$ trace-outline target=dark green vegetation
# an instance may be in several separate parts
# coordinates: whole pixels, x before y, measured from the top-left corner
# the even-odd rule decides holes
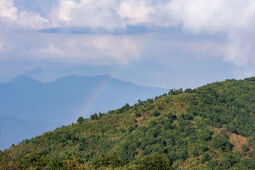
[[[23,142],[6,150],[1,152],[0,162],[1,161],[0,169],[22,168],[47,169],[159,169],[251,169],[255,169],[255,82],[253,78],[242,80],[227,80],[223,82],[216,82],[196,89],[178,90],[172,90],[167,94],[145,101],[139,101],[133,106],[126,105],[118,110],[92,115],[90,119],[79,118],[78,123],[62,127],[29,140]]]

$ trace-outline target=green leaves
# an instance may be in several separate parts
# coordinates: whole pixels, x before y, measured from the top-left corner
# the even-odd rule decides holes
[[[92,114],[90,119],[78,118],[76,124],[65,126],[26,141],[0,154],[0,167],[21,167],[26,168],[30,167],[37,168],[41,167],[46,168],[53,167],[52,169],[60,167],[70,168],[85,167],[92,167],[90,164],[97,168],[111,168],[120,167],[126,169],[169,169],[172,167],[182,169],[197,169],[201,168],[214,169],[227,169],[231,168],[248,169],[254,169],[255,165],[254,159],[255,139],[255,88],[253,79],[248,81],[228,80],[224,82],[217,82],[195,89],[187,89],[184,94],[181,89],[177,90],[171,90],[168,95],[164,94],[144,101],[139,101],[133,106],[126,105],[119,109],[106,113]],[[232,137],[237,135],[242,138],[244,142],[237,147],[238,141],[235,144]]]
[[[40,169],[46,165],[47,163],[47,161],[46,156],[40,153],[36,153],[37,152],[33,153],[29,153],[23,156],[20,161],[21,165],[22,168],[27,169],[32,168],[36,169]]]
[[[80,123],[84,122],[85,119],[83,117],[79,117],[77,120],[77,123],[82,124]]]
[[[218,134],[212,138],[212,145],[217,149],[221,151],[231,151],[233,146],[232,145],[229,141],[227,137],[221,134]]]
[[[115,168],[120,167],[124,165],[124,161],[115,153],[105,153],[107,154],[102,154],[96,157],[92,160],[92,164],[95,168],[106,167],[110,167]]]
[[[134,162],[133,165],[130,166],[130,169],[141,170],[147,170],[145,169],[152,170],[170,170],[172,169],[170,161],[166,156],[157,154],[158,153],[156,153],[143,157],[140,159]]]

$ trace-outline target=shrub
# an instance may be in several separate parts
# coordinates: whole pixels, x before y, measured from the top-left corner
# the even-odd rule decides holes
[[[141,114],[140,113],[136,113],[135,116],[136,118],[141,117]]]
[[[255,81],[255,77],[249,77],[251,78],[246,78],[243,80],[251,81]]]
[[[39,153],[29,153],[27,154],[21,158],[20,163],[22,168],[27,169],[33,168],[38,169],[39,169],[43,168],[46,164],[46,158],[43,154]]]
[[[99,117],[96,113],[91,115],[90,114],[90,118],[93,120],[97,120]]]
[[[72,158],[74,159],[67,160],[66,159],[64,168],[59,168],[61,169],[76,170],[94,170],[94,167],[87,164],[88,163],[84,163],[78,162],[80,161],[76,158]]]
[[[79,117],[77,120],[77,123],[82,124],[80,123],[84,122],[85,119],[83,117]]]
[[[212,144],[215,148],[220,150],[223,151],[230,151],[232,148],[232,144],[228,141],[227,137],[226,137],[221,134],[219,134],[215,136],[212,138]]]
[[[171,169],[171,167],[170,160],[166,157],[162,155],[156,153],[154,154],[148,155],[144,157],[139,160],[135,161],[134,166],[133,164],[134,169],[141,170],[146,170],[144,169],[153,170],[167,170]]]
[[[251,149],[246,145],[242,145],[242,150],[243,152],[247,152]]]
[[[209,162],[208,160],[207,167],[208,169],[212,170],[219,169],[219,167],[218,162],[214,160],[210,160]]]
[[[119,157],[118,156],[116,153],[108,153],[104,155],[100,155],[93,159],[92,163],[95,168],[106,167],[110,167],[114,168],[123,166],[124,165],[124,161]]]
[[[224,169],[228,169],[233,166],[236,162],[235,156],[234,158],[232,154],[224,154],[221,161],[220,162],[220,166]]]
[[[156,111],[156,112],[153,113],[153,116],[157,117],[158,115],[159,117],[160,113]]]
[[[242,169],[255,169],[255,161],[249,158],[245,158],[242,160],[241,161],[239,165],[239,168]]]
[[[186,88],[184,92],[187,93],[192,93],[194,91],[192,89],[188,88],[187,90]]]

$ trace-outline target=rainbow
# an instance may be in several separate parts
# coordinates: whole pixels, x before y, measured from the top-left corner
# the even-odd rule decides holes
[[[89,114],[93,114],[94,113],[89,113],[91,109],[97,102],[101,94],[103,94],[106,89],[111,85],[112,81],[112,79],[111,78],[107,78],[99,84],[97,86],[93,92],[91,92],[90,96],[84,100],[84,101],[81,107],[77,109],[74,119],[75,122],[79,116],[83,116],[88,117],[88,113]],[[151,45],[151,43],[155,37],[155,34],[149,34],[151,35],[146,35],[145,43],[141,46],[140,47],[138,55],[140,55],[147,47]],[[124,65],[115,69],[110,75],[113,77],[118,77],[118,76],[121,72],[127,68],[128,67]],[[83,114],[87,114],[87,115],[85,115]]]

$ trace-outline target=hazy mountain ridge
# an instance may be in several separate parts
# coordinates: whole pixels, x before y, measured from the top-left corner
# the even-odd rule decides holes
[[[16,144],[22,141],[22,140],[29,139],[36,136],[41,134],[47,131],[53,130],[59,126],[57,123],[38,121],[28,120],[23,119],[19,119],[7,116],[1,115],[0,116],[0,150],[5,149],[9,147],[13,144]]]
[[[162,93],[167,90],[157,88],[145,87],[126,82],[107,76],[97,76],[93,77],[79,76],[67,76],[48,83],[42,83],[26,76],[20,76],[7,83],[0,84],[0,112],[7,113],[9,116],[34,120],[40,120],[58,122],[70,122],[76,116],[90,114],[101,111],[107,111],[121,106],[127,103],[133,103],[139,100],[151,97]],[[94,107],[89,110],[83,112],[78,108],[85,107],[85,103],[93,102]],[[89,101],[91,96],[98,91],[99,89],[99,93],[96,97],[98,101]],[[111,101],[106,99],[111,98]]]
[[[140,99],[143,99],[158,95],[166,91],[167,90],[156,88],[139,86],[113,78],[109,76],[96,76],[92,77],[84,76],[76,76],[72,75],[60,78],[52,82],[44,83],[23,75],[24,76],[19,76],[9,82],[0,84],[0,115],[7,116],[14,118],[21,119],[19,122],[19,127],[22,127],[22,121],[25,126],[32,124],[36,125],[36,122],[41,121],[52,122],[52,125],[48,128],[45,124],[39,125],[33,129],[31,125],[30,128],[25,128],[21,131],[22,128],[16,128],[16,120],[6,121],[2,116],[0,120],[1,121],[10,123],[2,124],[1,132],[8,135],[3,138],[1,136],[0,149],[8,148],[11,144],[16,144],[26,138],[30,138],[57,127],[59,125],[63,125],[75,121],[80,115],[87,117],[91,114],[101,111],[106,111],[123,106],[127,102],[131,104],[134,103]],[[14,134],[18,132],[18,136]],[[94,94],[98,94],[95,97]]]

